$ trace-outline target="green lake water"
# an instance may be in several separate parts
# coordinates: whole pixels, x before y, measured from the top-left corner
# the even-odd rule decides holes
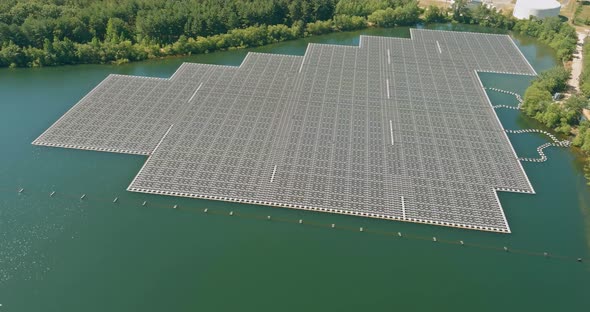
[[[393,30],[374,29],[315,37],[256,48],[114,66],[92,65],[35,69],[0,70],[0,300],[0,312],[44,311],[473,311],[586,311],[590,300],[590,190],[583,177],[581,162],[570,149],[547,148],[548,163],[523,163],[537,195],[498,193],[513,234],[500,234],[250,205],[132,193],[124,191],[147,158],[138,156],[31,146],[33,140],[110,73],[169,77],[183,61],[235,65],[239,65],[248,51],[303,55],[308,42],[357,45],[360,34],[409,37],[407,27]],[[556,65],[554,51],[532,39],[516,36],[517,44],[538,72]],[[484,84],[522,93],[526,89],[531,77],[481,74]],[[509,135],[519,156],[535,156],[536,147],[548,141],[546,137],[536,134]],[[497,110],[505,129],[536,127],[535,123],[512,110]],[[489,95],[494,104],[515,104],[515,98],[491,91]],[[460,240],[473,245],[464,247],[444,242]],[[546,252],[556,256],[545,258],[528,252]],[[412,238],[437,236],[439,242]],[[337,228],[313,226],[308,223],[328,225],[335,223]],[[516,252],[503,252],[503,245]],[[397,238],[398,231],[410,237]],[[262,220],[272,214],[273,221]],[[239,217],[245,214],[262,218]],[[179,209],[165,209],[177,204]],[[464,26],[471,31],[483,30]]]

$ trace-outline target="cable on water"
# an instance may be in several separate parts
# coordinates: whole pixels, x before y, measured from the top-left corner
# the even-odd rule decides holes
[[[455,240],[442,239],[438,237],[424,236],[405,233],[371,229],[362,227],[344,226],[331,223],[324,223],[300,219],[294,219],[282,217],[272,217],[268,215],[262,215],[231,211],[229,213],[223,209],[204,208],[183,207],[181,210],[178,205],[171,206],[169,205],[150,204],[149,207],[164,208],[195,212],[220,216],[230,216],[245,219],[269,221],[304,225],[308,227],[315,227],[329,229],[336,229],[341,231],[360,232],[378,235],[387,236],[398,239],[436,242],[436,243],[476,248],[486,250],[508,252],[513,254],[517,254],[562,260],[582,262],[583,258],[553,254],[546,251],[541,252],[522,249],[514,249],[504,246],[500,247],[496,246]],[[81,194],[70,194],[63,192],[52,191],[45,194],[50,198],[61,198],[70,199],[85,204],[96,202],[113,205],[122,202],[117,198],[117,202],[113,201],[112,197],[104,197],[82,194],[85,200],[81,200]],[[0,192],[9,193],[15,193],[18,195],[25,195],[24,188],[6,187],[0,187]],[[145,206],[147,201],[139,202],[136,204],[139,206]],[[28,189],[26,194],[32,194],[37,193]]]

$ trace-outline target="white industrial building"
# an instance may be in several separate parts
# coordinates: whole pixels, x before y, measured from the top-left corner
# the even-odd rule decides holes
[[[558,16],[560,12],[561,5],[558,1],[554,0],[518,0],[514,8],[513,14],[515,18],[522,19],[529,19],[531,16],[539,18]]]

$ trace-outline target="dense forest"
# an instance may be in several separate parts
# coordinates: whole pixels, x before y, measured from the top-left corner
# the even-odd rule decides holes
[[[404,24],[414,24],[420,12],[415,1],[407,0],[179,0],[172,1],[152,0],[2,0],[0,4],[0,66],[40,66],[81,63],[104,63],[116,61],[123,62],[176,54],[200,53],[235,47],[249,47],[331,31],[335,29],[344,30],[366,27],[367,16],[376,11],[383,10],[389,13],[394,8],[393,16],[387,16],[383,24],[393,25],[392,19],[398,19]]]
[[[422,23],[451,22],[474,24],[518,31],[540,38],[558,50],[561,58],[567,58],[576,45],[571,41],[570,34],[563,31],[561,22],[529,21],[517,21],[495,10],[480,6],[470,10],[465,4],[466,0],[457,0],[451,8],[443,9],[433,6],[422,9],[416,0],[177,0],[173,1],[151,0],[1,0],[0,5],[0,67],[29,67],[87,63],[120,63],[174,55],[182,55],[245,47],[250,47],[336,31],[360,29],[370,26],[389,27]]]

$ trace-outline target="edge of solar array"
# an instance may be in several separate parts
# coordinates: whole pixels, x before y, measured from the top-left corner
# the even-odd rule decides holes
[[[79,105],[83,104],[84,100],[91,95],[96,92],[101,85],[113,77],[129,77],[142,79],[161,80],[170,80],[170,78],[147,77],[115,74],[109,74],[98,84],[75,104],[71,107],[49,127],[30,144],[40,146],[57,147],[74,149],[87,150],[106,152],[110,152],[126,154],[145,155],[149,155],[149,152],[134,151],[119,149],[101,148],[88,146],[69,144],[49,143],[42,140],[44,136],[67,116]],[[175,72],[174,75],[183,66],[181,65]]]
[[[518,47],[511,36],[507,35],[510,41],[518,52],[519,52],[521,56],[525,61],[531,70],[532,70],[533,74],[532,76],[536,76],[538,75],[534,68],[533,67],[523,53]]]
[[[527,73],[496,71],[480,70],[476,70],[479,72],[483,72],[503,74],[521,75],[530,76],[537,76],[538,74],[519,48],[518,47],[511,36],[508,34],[501,34],[485,33],[465,31],[461,31],[462,34],[470,34],[485,35],[494,36],[507,37],[514,47],[516,49],[528,66],[532,73]],[[414,37],[413,33],[417,31],[432,32],[450,32],[455,33],[455,31],[449,30],[420,29],[416,28],[410,28],[410,38],[412,41]]]
[[[223,197],[211,195],[200,195],[188,193],[163,191],[153,190],[133,187],[130,185],[127,189],[127,191],[133,192],[181,197],[204,199],[220,201],[242,203],[247,204],[286,208],[318,212],[357,216],[377,219],[392,220],[413,223],[417,223],[465,229],[508,234],[512,232],[508,226],[504,229],[500,228],[471,225],[457,223],[433,221],[414,218],[406,218],[379,214],[365,213],[327,208],[321,208],[303,205],[299,205],[243,199],[228,197]],[[505,222],[506,218],[502,212]]]
[[[451,227],[501,233],[511,233],[504,211],[498,197],[497,192],[500,191],[536,194],[521,163],[518,158],[510,140],[503,130],[505,136],[531,191],[511,188],[498,187],[492,188],[506,228],[489,227],[438,221],[409,218],[328,208],[322,208],[300,205],[225,197],[206,195],[200,195],[178,192],[161,191],[132,187],[144,168],[142,167],[127,189],[128,191],[145,193],[224,201],[270,206],[338,214],[368,217],[373,218]],[[110,74],[66,112],[36,139],[31,143],[35,145],[44,146],[119,153],[150,156],[158,148],[159,143],[151,153],[118,149],[101,148],[67,144],[58,144],[42,142],[41,138],[65,117],[79,104],[83,103],[86,98],[91,95],[106,81],[114,76],[135,77],[126,75]],[[536,72],[510,36],[502,34],[491,34],[472,32],[466,32],[472,34],[503,36],[508,37],[511,42],[534,74],[524,73],[475,70],[475,74],[487,101],[491,108],[491,102],[484,88],[480,78],[477,72],[536,76]],[[213,67],[238,68],[243,65],[251,54],[261,54],[274,55],[270,53],[264,53],[248,52],[239,66],[208,64],[199,64]],[[168,78],[146,77],[139,77],[156,80],[172,80],[185,67],[192,63],[185,62]],[[446,30],[412,29],[410,31],[410,38],[395,38],[398,39],[413,40],[413,32],[420,31],[453,32]],[[306,48],[306,53],[302,56],[291,56],[302,59],[302,67],[305,62],[308,49],[314,43],[309,43]],[[355,48],[362,48],[363,37],[377,37],[368,35],[360,35],[358,46],[349,46]],[[494,110],[494,115],[501,129],[505,129]],[[170,131],[171,126],[163,137]],[[334,45],[341,47],[343,45]],[[144,165],[148,163],[149,158]]]
[[[115,75],[111,74],[110,74],[106,77],[97,85],[81,99],[74,105],[69,109],[59,118],[48,128],[31,143],[34,145],[44,145],[46,144],[41,144],[40,139],[53,128],[63,119],[74,109],[79,105],[83,103],[85,99],[95,92],[103,83]]]
[[[491,101],[479,76],[477,70],[474,70],[475,75],[481,87],[481,91],[485,96],[485,98],[498,124],[502,130],[504,136],[507,141],[516,160],[523,174],[530,189],[530,194],[536,194],[534,188],[531,183],[526,172],[523,167],[515,150],[510,140],[505,131],[505,129],[492,105]],[[511,191],[510,189],[502,188],[497,188],[498,190],[507,191]]]
[[[462,31],[464,30],[458,31],[450,30],[434,29],[414,28],[410,28],[410,34],[412,37],[412,33],[416,31],[433,32],[448,32],[455,33],[459,32],[463,34],[474,34],[481,35],[500,36],[510,36],[507,34],[487,33],[470,31]]]
[[[142,151],[136,151],[120,149],[105,148],[101,148],[89,146],[75,145],[68,144],[50,143],[34,141],[32,144],[37,146],[54,147],[73,149],[93,151],[108,152],[124,154],[139,155],[149,156],[150,153]]]

